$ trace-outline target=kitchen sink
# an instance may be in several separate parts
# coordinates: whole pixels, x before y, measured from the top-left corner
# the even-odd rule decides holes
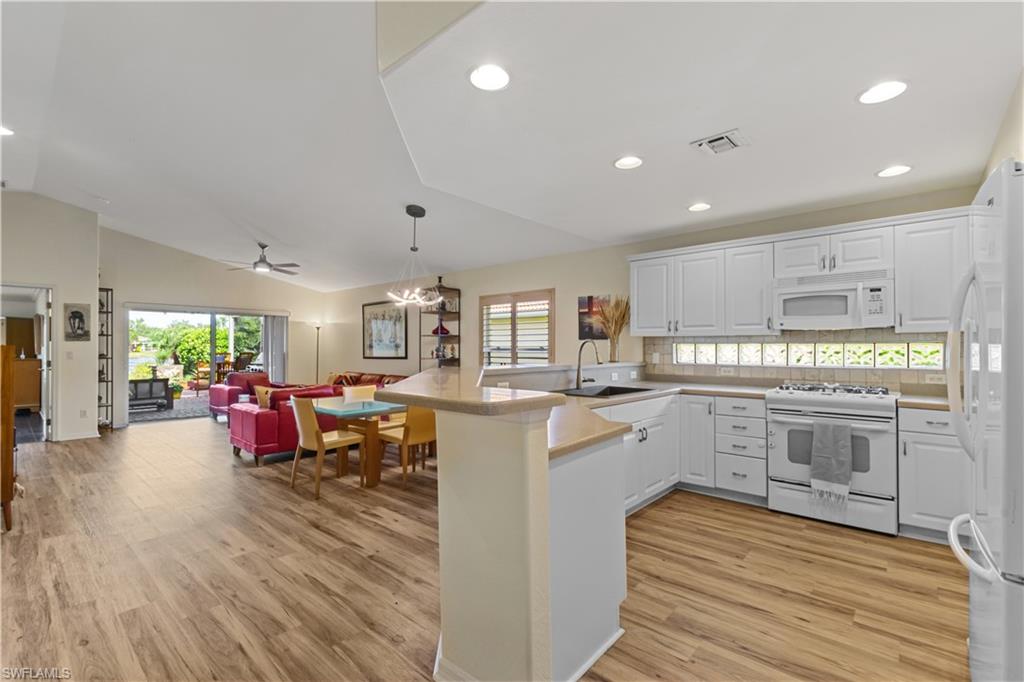
[[[649,391],[654,389],[649,388],[603,385],[592,385],[577,389],[573,388],[556,391],[555,392],[571,396],[605,398],[620,395],[636,393]]]

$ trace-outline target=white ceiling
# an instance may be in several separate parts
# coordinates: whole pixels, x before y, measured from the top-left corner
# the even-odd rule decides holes
[[[702,229],[782,211],[791,213],[977,183],[1022,67],[1021,4],[943,3],[492,3],[482,5],[385,75],[385,87],[417,169],[427,185],[595,240],[626,241],[671,230]],[[691,141],[738,127],[753,144],[719,157],[689,147]],[[490,93],[474,89],[466,78],[471,68],[490,61],[506,67],[512,78],[506,90]],[[910,89],[900,98],[874,106],[859,105],[857,96],[869,86],[888,79],[906,80]],[[628,153],[644,158],[644,165],[633,171],[616,171],[611,162]],[[909,175],[882,180],[874,172],[898,162],[915,167]],[[713,204],[712,211],[693,215],[685,209],[697,200]]]
[[[406,203],[421,203],[428,212],[419,229],[421,253],[431,270],[443,272],[597,245],[591,241],[422,186],[393,119],[377,72],[373,3],[3,3],[3,125],[16,133],[2,139],[3,173],[10,189],[30,190],[99,212],[105,226],[208,257],[249,261],[257,257],[256,238],[269,242],[268,257],[275,262],[299,261],[302,275],[288,280],[324,291],[387,281],[397,276],[408,254],[412,224],[403,211]]]
[[[4,304],[13,303],[35,303],[38,298],[46,293],[46,289],[9,285],[0,286],[0,299]]]
[[[16,134],[2,139],[3,177],[12,189],[35,191],[100,213],[103,225],[208,257],[251,261],[257,254],[255,239],[268,241],[271,261],[299,261],[303,275],[288,280],[324,291],[386,281],[396,276],[407,255],[410,227],[402,206],[413,201],[428,208],[419,238],[428,268],[444,272],[635,239],[664,230],[701,228],[780,211],[819,208],[977,182],[1021,65],[1020,5],[712,5],[708,4],[488,3],[474,10],[386,74],[384,87],[377,72],[373,3],[2,3],[2,123]],[[691,139],[739,126],[754,144],[721,157],[707,157],[686,147]],[[473,65],[493,59],[508,66],[512,85],[500,94],[475,91],[465,78]],[[873,107],[858,106],[854,97],[869,84],[895,76],[911,84],[903,98]],[[916,166],[912,174],[883,182],[873,172],[896,161]],[[611,168],[612,159],[628,152],[643,156],[646,164],[628,174]],[[698,198],[715,206],[699,217],[684,208]]]

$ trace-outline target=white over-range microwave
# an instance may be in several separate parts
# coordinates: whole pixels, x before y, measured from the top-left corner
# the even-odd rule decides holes
[[[876,270],[871,272],[816,275],[776,280],[774,287],[774,316],[776,329],[784,330],[818,330],[887,327],[894,325],[894,280],[892,270]]]

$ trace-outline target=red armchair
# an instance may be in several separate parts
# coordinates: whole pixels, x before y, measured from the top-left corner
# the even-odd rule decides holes
[[[292,396],[313,398],[328,397],[341,394],[341,387],[322,386],[288,388],[270,392],[268,408],[260,408],[256,402],[234,403],[229,406],[229,438],[236,456],[243,450],[253,455],[258,466],[262,464],[262,457],[269,454],[288,452],[294,453],[298,443],[298,433],[290,400]],[[337,418],[318,414],[317,418],[321,429],[325,431],[337,430]]]
[[[240,395],[249,395],[252,401],[255,397],[255,387],[260,386],[272,386],[276,388],[282,388],[296,386],[292,384],[271,382],[265,372],[233,372],[228,374],[223,384],[215,384],[209,388],[209,409],[211,417],[215,418],[219,415],[225,415],[230,419],[229,407],[233,404],[238,404]]]

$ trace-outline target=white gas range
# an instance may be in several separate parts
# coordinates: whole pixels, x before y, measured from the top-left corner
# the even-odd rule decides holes
[[[884,388],[834,384],[785,384],[766,393],[768,429],[768,505],[771,509],[892,534],[897,534],[897,394]],[[810,466],[814,422],[848,423],[851,427],[853,461],[850,493],[847,504],[841,510],[812,500],[810,484]]]

